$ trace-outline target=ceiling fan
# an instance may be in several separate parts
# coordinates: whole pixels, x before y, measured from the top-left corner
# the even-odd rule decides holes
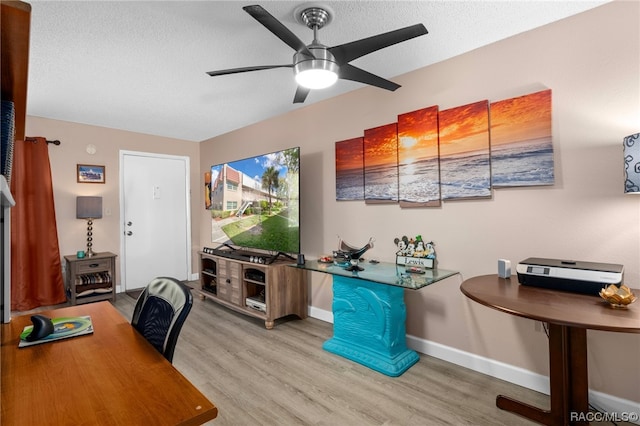
[[[217,76],[277,68],[293,68],[298,85],[293,102],[302,104],[311,90],[329,87],[339,78],[359,82],[392,91],[398,89],[400,85],[349,64],[353,60],[378,50],[428,33],[424,25],[419,24],[332,47],[323,46],[317,39],[317,32],[329,22],[331,17],[327,10],[319,6],[312,6],[301,11],[300,18],[314,33],[312,44],[306,45],[291,31],[262,7],[258,5],[244,6],[244,10],[285,43],[295,50],[292,64],[254,66],[206,72],[211,76]]]

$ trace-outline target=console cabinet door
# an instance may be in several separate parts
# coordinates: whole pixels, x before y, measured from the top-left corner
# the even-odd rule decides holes
[[[218,297],[223,300],[230,302],[237,305],[241,304],[242,299],[241,278],[241,265],[237,262],[220,259],[218,263],[219,268],[218,275]]]

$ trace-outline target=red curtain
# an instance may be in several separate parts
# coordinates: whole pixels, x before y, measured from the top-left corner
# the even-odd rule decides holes
[[[55,214],[51,174],[47,143],[45,138],[38,137],[15,142],[11,184],[11,191],[16,203],[11,213],[11,309],[17,311],[25,311],[41,306],[47,306],[64,303],[66,299],[62,275]]]

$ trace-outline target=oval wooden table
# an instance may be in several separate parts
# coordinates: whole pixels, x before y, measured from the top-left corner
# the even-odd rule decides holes
[[[589,411],[588,398],[587,345],[586,329],[616,332],[640,333],[640,304],[632,305],[627,309],[614,309],[597,296],[585,295],[520,285],[516,276],[506,279],[500,278],[496,275],[484,275],[465,280],[460,287],[463,294],[481,304],[506,313],[548,323],[549,327],[550,399],[550,410],[544,410],[502,395],[496,397],[496,404],[499,408],[518,414],[545,425],[568,425],[589,424],[584,419]]]

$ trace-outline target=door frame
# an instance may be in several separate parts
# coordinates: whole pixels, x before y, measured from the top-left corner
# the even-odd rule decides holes
[[[174,155],[125,150],[119,150],[119,179],[120,227],[120,280],[120,291],[124,293],[127,289],[125,277],[126,264],[125,239],[123,238],[125,231],[125,226],[124,219],[125,215],[124,208],[124,157],[128,155],[164,159],[182,160],[185,164],[185,189],[187,201],[186,210],[187,229],[186,242],[186,247],[187,273],[188,279],[192,279],[191,232],[192,234],[191,217],[190,163],[190,157]]]

